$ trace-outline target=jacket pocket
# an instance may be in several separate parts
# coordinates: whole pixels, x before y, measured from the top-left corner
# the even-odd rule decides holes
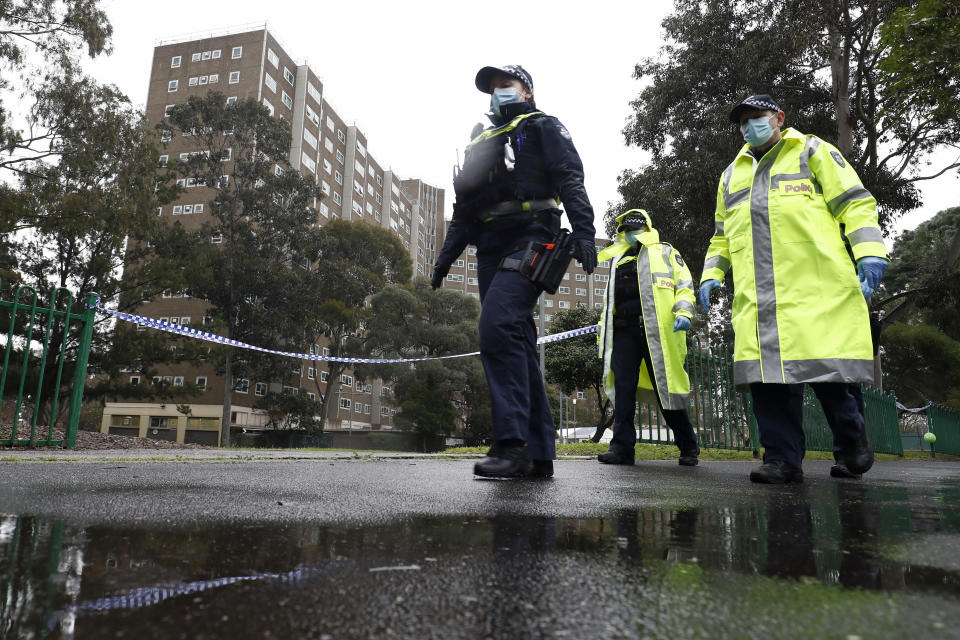
[[[729,253],[736,253],[743,250],[746,246],[746,242],[747,238],[745,232],[728,237],[728,241]]]

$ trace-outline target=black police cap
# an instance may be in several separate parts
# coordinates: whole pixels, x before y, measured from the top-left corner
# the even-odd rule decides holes
[[[733,109],[730,114],[730,121],[739,125],[741,115],[743,111],[750,109],[777,111],[781,110],[780,106],[773,97],[768,94],[759,94],[748,97],[744,100]]]
[[[642,214],[634,213],[622,219],[619,223],[618,228],[629,229],[638,229],[648,226],[645,218]]]
[[[478,90],[485,93],[492,93],[490,89],[490,83],[493,77],[497,74],[504,74],[518,79],[525,85],[532,95],[534,91],[534,87],[532,77],[529,72],[519,65],[505,65],[501,67],[486,66],[480,69],[477,74],[475,80],[475,84]]]

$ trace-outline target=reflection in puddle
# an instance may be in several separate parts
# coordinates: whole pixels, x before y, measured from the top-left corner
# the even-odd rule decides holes
[[[128,634],[256,637],[454,637],[595,636],[710,637],[777,633],[840,636],[870,632],[880,638],[925,629],[934,637],[959,623],[960,583],[960,487],[946,484],[926,492],[845,482],[821,487],[774,490],[749,506],[667,510],[625,510],[594,518],[523,516],[413,518],[378,526],[280,525],[213,525],[206,529],[144,529],[95,526],[81,528],[29,517],[0,516],[0,637],[110,637]]]

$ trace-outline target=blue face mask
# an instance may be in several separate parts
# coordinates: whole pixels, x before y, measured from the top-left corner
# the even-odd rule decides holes
[[[752,147],[759,147],[768,142],[774,133],[774,129],[770,124],[770,117],[765,116],[755,118],[751,119],[741,126],[741,131],[746,142]]]
[[[520,101],[516,88],[512,87],[494,89],[491,95],[491,99],[490,106],[493,113],[498,116],[502,116],[500,109],[501,105],[516,103]]]
[[[646,231],[643,229],[635,229],[625,232],[625,238],[626,242],[632,247],[636,247],[639,243],[639,237]]]

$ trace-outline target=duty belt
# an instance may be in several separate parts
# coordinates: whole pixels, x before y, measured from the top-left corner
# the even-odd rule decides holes
[[[643,327],[643,316],[637,314],[621,315],[615,314],[613,317],[613,328],[620,328]]]
[[[484,223],[492,221],[501,217],[531,212],[538,212],[550,209],[558,209],[559,205],[556,199],[550,198],[527,201],[506,201],[498,203],[482,211],[477,217]]]

